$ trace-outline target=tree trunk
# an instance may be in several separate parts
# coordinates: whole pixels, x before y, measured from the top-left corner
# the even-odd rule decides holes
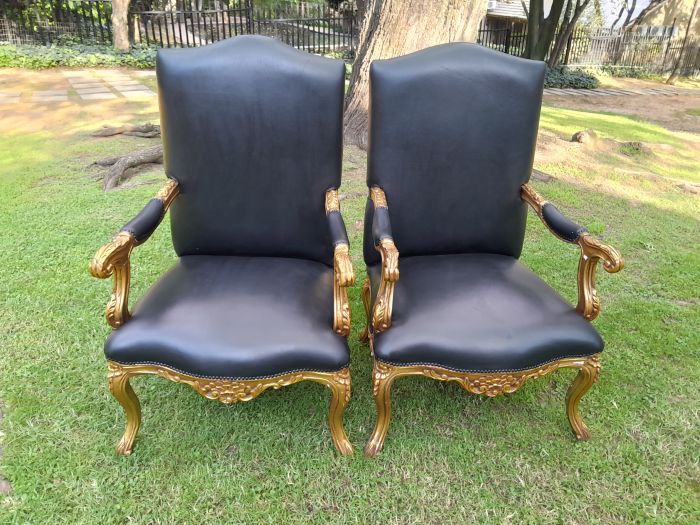
[[[438,44],[455,41],[475,41],[479,24],[486,11],[486,2],[478,0],[367,0],[358,47],[346,99],[345,124],[345,141],[366,148],[367,138],[369,88],[369,66],[373,60],[395,57]]]
[[[545,60],[552,42],[556,33],[564,6],[564,0],[553,0],[548,17],[544,18],[544,13],[543,0],[531,0],[528,18],[528,27],[526,45],[525,51],[523,56],[535,60]]]
[[[126,51],[130,50],[130,45],[128,33],[128,9],[130,0],[112,0],[112,21],[113,43],[115,48],[119,50]]]
[[[591,0],[577,0],[572,14],[570,10],[571,4],[567,5],[567,11],[559,29],[556,42],[548,59],[548,65],[552,68],[558,66],[561,55],[569,39],[575,28],[577,23],[590,1]]]

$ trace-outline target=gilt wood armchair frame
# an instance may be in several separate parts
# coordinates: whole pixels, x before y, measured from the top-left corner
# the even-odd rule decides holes
[[[218,379],[192,376],[162,365],[142,364],[129,365],[108,361],[108,382],[110,391],[126,412],[126,429],[116,448],[117,454],[126,456],[132,452],[135,439],[141,424],[141,405],[129,382],[132,377],[143,375],[156,375],[174,382],[187,384],[204,397],[227,404],[252,400],[267,389],[276,389],[306,380],[322,384],[330,389],[332,396],[328,418],[329,427],[334,445],[338,452],[344,455],[352,454],[352,446],[346,435],[343,424],[343,415],[351,395],[351,381],[349,369],[345,368],[335,372],[301,371],[258,379],[242,380]],[[147,210],[157,209],[160,213],[143,231],[136,231],[127,225],[109,242],[99,249],[90,264],[89,271],[95,277],[103,279],[113,276],[113,290],[105,311],[105,318],[112,329],[117,329],[129,321],[130,256],[134,248],[142,244],[159,225],[171,204],[181,191],[176,180],[170,179],[132,223],[147,216]],[[347,242],[336,241],[334,251],[334,314],[332,330],[346,338],[350,328],[350,309],[347,294],[347,287],[352,286],[355,280]],[[330,223],[339,219],[339,201],[336,189],[329,189],[325,196],[326,215]]]
[[[566,397],[566,413],[573,432],[578,440],[588,440],[590,434],[580,415],[578,402],[597,380],[601,369],[600,354],[595,354],[585,358],[564,358],[536,368],[513,372],[460,372],[430,365],[400,366],[386,363],[374,358],[372,380],[377,412],[377,418],[374,430],[365,448],[365,456],[374,457],[381,451],[388,431],[391,417],[390,389],[394,381],[401,377],[418,375],[442,381],[455,382],[470,393],[492,397],[517,391],[529,379],[542,377],[561,368],[573,368],[579,371],[569,388]],[[558,210],[548,202],[529,184],[524,184],[521,189],[521,197],[533,210],[553,234],[563,241],[580,245],[580,253],[577,279],[578,291],[577,312],[589,321],[594,320],[601,310],[595,287],[595,276],[598,262],[602,260],[604,269],[609,273],[619,272],[624,266],[623,258],[617,250],[590,236],[584,228],[576,227],[571,235],[546,218],[545,213],[550,212],[560,217]],[[375,246],[381,255],[381,278],[375,301],[372,308],[369,276],[364,282],[362,296],[367,318],[367,326],[361,334],[361,340],[369,343],[370,351],[374,357],[374,334],[390,329],[391,324],[394,290],[399,277],[399,252],[392,238],[384,237]],[[373,185],[370,189],[370,197],[376,210],[383,209],[388,216],[388,204],[383,189]]]

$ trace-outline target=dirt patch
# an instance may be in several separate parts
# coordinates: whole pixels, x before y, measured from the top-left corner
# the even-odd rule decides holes
[[[687,111],[700,108],[700,89],[681,88],[685,91],[683,95],[668,96],[660,95],[599,96],[546,96],[547,105],[564,108],[616,113],[635,116],[649,122],[656,123],[670,130],[700,133],[700,116]],[[625,79],[618,79],[614,86],[624,89],[637,89],[665,87],[665,85],[653,82]]]

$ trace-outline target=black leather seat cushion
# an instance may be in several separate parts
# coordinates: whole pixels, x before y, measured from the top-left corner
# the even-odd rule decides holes
[[[322,264],[308,260],[283,258],[220,256],[185,256],[140,299],[130,321],[114,332],[106,342],[105,351],[107,358],[124,364],[141,363],[158,363],[195,376],[230,378],[253,378],[277,375],[297,370],[336,371],[348,365],[349,355],[346,340],[332,331],[333,300],[333,270]]]
[[[397,365],[430,364],[462,371],[502,371],[532,368],[560,358],[586,356],[602,351],[603,342],[596,330],[551,288],[512,257],[486,254],[465,254],[409,257],[400,259],[400,281],[396,284],[391,329],[376,335],[374,349],[377,359]],[[378,287],[381,266],[371,266],[369,270],[373,291]]]

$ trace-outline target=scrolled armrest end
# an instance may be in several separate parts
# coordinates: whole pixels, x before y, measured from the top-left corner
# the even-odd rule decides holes
[[[346,244],[337,244],[334,250],[334,276],[337,284],[342,287],[348,287],[354,285],[356,279],[349,252],[349,246]]]
[[[112,240],[101,247],[96,253],[89,265],[89,273],[96,278],[104,279],[113,275],[116,266],[125,264],[128,260],[131,253],[137,242],[133,235],[127,232],[119,232]]]
[[[620,271],[624,268],[624,259],[619,251],[611,246],[605,244],[590,235],[586,233],[578,239],[578,243],[581,248],[582,257],[600,259],[603,263],[603,268],[609,273],[616,273]]]

